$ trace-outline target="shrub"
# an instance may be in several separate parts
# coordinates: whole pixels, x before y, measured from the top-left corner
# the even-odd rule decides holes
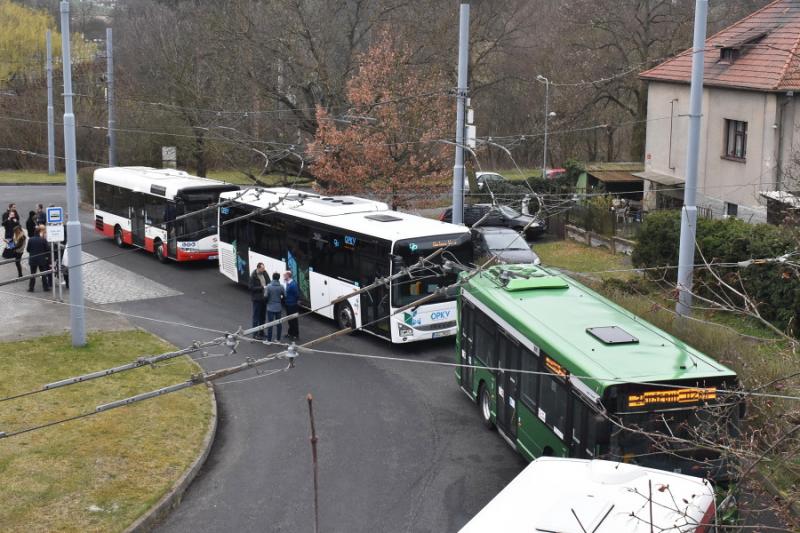
[[[88,166],[87,167],[83,167],[78,170],[78,184],[80,193],[81,201],[88,204],[93,204],[93,179],[94,171],[100,167]]]
[[[697,229],[697,243],[703,255],[695,251],[694,264],[703,264],[703,256],[710,264],[723,263],[737,263],[751,259],[775,258],[797,249],[798,242],[791,232],[785,228],[764,224],[749,224],[737,219],[717,220],[699,219]],[[774,262],[740,267],[736,266],[713,267],[723,281],[749,297],[757,305],[760,315],[781,329],[800,333],[800,281],[796,270]],[[651,277],[675,282],[677,278],[678,253],[680,234],[680,213],[676,211],[650,213],[643,223],[632,256],[633,265],[642,268],[652,268],[646,272]],[[717,300],[723,295],[739,306],[743,306],[742,298],[732,291],[724,288],[723,284],[705,267],[695,268],[694,291],[703,296]]]

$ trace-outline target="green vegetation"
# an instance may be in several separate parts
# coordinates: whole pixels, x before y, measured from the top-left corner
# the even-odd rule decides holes
[[[239,185],[255,185],[256,183],[242,172],[235,170],[210,170],[207,174],[208,178],[220,180]],[[279,186],[283,185],[288,186],[296,182],[299,185],[304,185],[309,183],[309,178],[302,176],[298,178],[290,175],[276,174],[268,174],[258,177],[259,181],[269,186]]]
[[[497,172],[506,178],[511,181],[523,181],[529,178],[534,177],[538,178],[542,176],[541,168],[524,168],[520,169],[512,168],[514,169],[498,170]]]
[[[198,455],[212,412],[207,390],[200,386],[163,397],[0,441],[0,502],[0,522],[4,531],[122,531],[161,498]],[[172,347],[155,337],[140,331],[91,334],[86,348],[72,348],[67,335],[49,337],[0,345],[0,397],[39,388],[45,383],[131,361],[141,355],[168,351]],[[184,356],[158,368],[146,367],[93,381],[0,404],[0,430],[9,432],[91,411],[98,405],[183,381],[198,367]]]
[[[65,174],[61,172],[54,175],[48,175],[47,171],[31,170],[0,170],[0,184],[39,184],[56,183],[60,184],[65,183]]]
[[[611,278],[629,279],[637,275],[629,271],[623,272],[598,272],[613,270],[627,270],[632,268],[628,258],[623,255],[616,255],[599,248],[591,248],[571,240],[545,242],[534,245],[533,249],[539,256],[543,265],[555,267],[578,273],[587,273],[591,276],[604,279]]]

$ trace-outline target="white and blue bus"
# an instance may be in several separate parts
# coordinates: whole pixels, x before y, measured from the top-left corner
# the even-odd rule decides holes
[[[219,224],[219,269],[225,276],[241,284],[247,284],[251,273],[259,262],[265,263],[268,273],[291,271],[300,288],[302,306],[312,309],[320,308],[319,313],[336,321],[340,328],[358,328],[396,343],[402,343],[454,335],[457,329],[455,291],[411,309],[395,314],[396,310],[455,282],[456,274],[443,272],[439,266],[445,259],[466,264],[472,261],[471,235],[468,228],[392,210],[384,203],[351,196],[326,196],[285,188],[253,188],[241,193],[224,193],[220,195]],[[393,279],[390,287],[382,286],[332,306],[322,307],[341,297],[412,265],[440,248],[446,249],[427,268]]]

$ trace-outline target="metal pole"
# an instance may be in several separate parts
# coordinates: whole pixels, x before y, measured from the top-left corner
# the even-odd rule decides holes
[[[55,255],[55,243],[51,242],[50,245],[50,251],[51,267],[50,267],[53,272],[54,273],[50,275],[51,279],[52,297],[55,301],[56,295],[56,287],[55,285],[56,281],[56,277],[55,273],[57,272],[56,268]]]
[[[47,129],[48,149],[48,175],[55,175],[55,138],[54,115],[53,86],[52,40],[51,31],[47,29],[46,34],[46,52],[47,56],[46,63],[47,93],[47,121],[48,125]]]
[[[546,92],[545,105],[544,130],[544,142],[543,153],[542,174],[542,178],[546,180],[547,154],[548,130],[549,108],[549,78],[543,78],[545,81]]]
[[[704,56],[708,0],[696,0],[691,84],[687,162],[684,201],[682,212],[678,268],[678,303],[675,309],[679,315],[690,316],[692,303],[693,269],[695,248],[697,215],[696,196],[698,162],[703,90]]]
[[[310,440],[312,448],[313,474],[314,506],[314,532],[318,533],[319,529],[318,496],[318,471],[317,440],[313,411],[313,396],[309,393],[307,397],[311,429],[311,435]]]
[[[107,76],[107,94],[108,116],[108,154],[109,166],[117,166],[116,147],[116,133],[115,135],[116,124],[114,112],[114,80],[113,63],[112,28],[106,28]]]
[[[469,41],[469,19],[470,3],[463,0],[460,6],[459,39],[457,105],[456,142],[453,182],[453,201],[452,224],[463,224],[463,192],[465,176],[464,157],[465,111],[468,91],[468,63]]]
[[[61,259],[64,252],[63,247],[63,243],[58,243],[58,250],[57,254],[56,259],[58,265],[59,279],[59,301],[63,303],[63,281],[64,273],[62,270]]]
[[[60,4],[63,62],[64,98],[64,140],[67,199],[67,238],[70,245],[67,251],[69,268],[70,284],[69,302],[70,306],[70,322],[72,338],[72,345],[77,347],[86,345],[84,307],[84,294],[82,270],[80,267],[82,254],[77,177],[76,145],[75,134],[75,120],[72,103],[71,57],[70,38],[70,1],[62,0]]]

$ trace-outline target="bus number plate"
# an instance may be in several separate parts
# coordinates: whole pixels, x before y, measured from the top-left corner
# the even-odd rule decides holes
[[[218,258],[218,256],[216,255],[211,255],[207,258],[210,260],[217,260]]]

